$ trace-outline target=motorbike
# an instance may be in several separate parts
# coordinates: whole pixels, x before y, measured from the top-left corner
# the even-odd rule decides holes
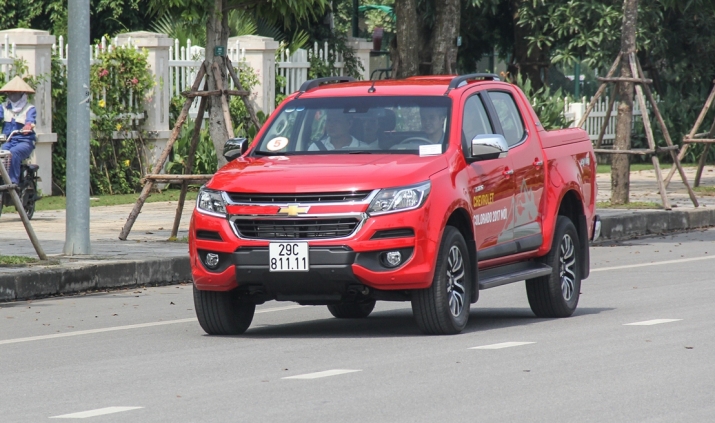
[[[21,170],[18,183],[15,188],[17,192],[28,219],[32,219],[35,211],[35,202],[42,198],[38,193],[37,185],[39,178],[38,174],[39,166],[35,164],[31,164],[26,160],[21,165]],[[11,152],[2,149],[2,145],[10,141],[13,136],[21,132],[18,130],[11,132],[7,137],[4,134],[0,134],[0,153],[8,153],[0,161],[7,171],[9,172]],[[14,205],[11,198],[9,191],[0,192],[0,215],[2,212],[2,208],[6,205]],[[0,184],[4,184],[4,181],[0,181]]]

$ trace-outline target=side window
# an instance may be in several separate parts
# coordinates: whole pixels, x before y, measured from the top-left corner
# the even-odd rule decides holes
[[[510,94],[503,92],[490,92],[489,96],[494,106],[504,134],[505,139],[510,147],[516,145],[523,139],[525,131],[523,121],[514,100]]]
[[[462,129],[464,140],[468,144],[476,135],[489,134],[494,133],[485,108],[479,95],[473,95],[465,102],[464,109]]]

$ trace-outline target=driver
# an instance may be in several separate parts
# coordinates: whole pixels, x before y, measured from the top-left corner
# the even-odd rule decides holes
[[[36,108],[28,102],[28,94],[35,94],[34,90],[17,75],[12,80],[0,89],[0,93],[7,95],[7,101],[0,104],[0,118],[3,122],[2,133],[8,138],[13,131],[20,130],[8,142],[3,145],[2,149],[12,152],[9,174],[12,184],[18,184],[22,162],[30,156],[35,147],[36,136],[33,131],[36,121]]]
[[[420,113],[422,129],[426,134],[428,139],[435,144],[441,144],[444,139],[444,132],[445,120],[447,116],[445,108],[426,107],[420,109]]]
[[[352,125],[352,117],[339,110],[332,109],[327,111],[326,124],[326,130],[327,136],[313,143],[309,146],[308,151],[323,151],[350,148],[350,149],[359,148],[369,148],[369,145],[358,140],[350,134],[350,129]]]

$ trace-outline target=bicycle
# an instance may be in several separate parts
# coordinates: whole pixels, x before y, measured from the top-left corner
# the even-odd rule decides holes
[[[35,211],[35,202],[42,198],[38,193],[37,184],[39,178],[38,174],[39,166],[35,164],[30,164],[26,159],[21,165],[21,170],[19,180],[15,188],[17,192],[28,219],[32,219]],[[9,191],[5,191],[0,194],[0,216],[4,205],[13,205]],[[0,146],[0,153],[7,153],[0,160],[7,171],[9,172],[11,153]],[[22,131],[12,131],[7,138],[4,134],[0,134],[0,145],[9,142],[14,135]],[[4,181],[0,181],[0,184],[4,184]]]

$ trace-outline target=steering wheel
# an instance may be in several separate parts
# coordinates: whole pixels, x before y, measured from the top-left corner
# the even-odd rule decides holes
[[[400,142],[400,143],[395,146],[398,146],[404,144],[411,144],[409,143],[420,145],[429,145],[434,144],[432,141],[424,137],[417,136],[413,136],[405,139]]]

